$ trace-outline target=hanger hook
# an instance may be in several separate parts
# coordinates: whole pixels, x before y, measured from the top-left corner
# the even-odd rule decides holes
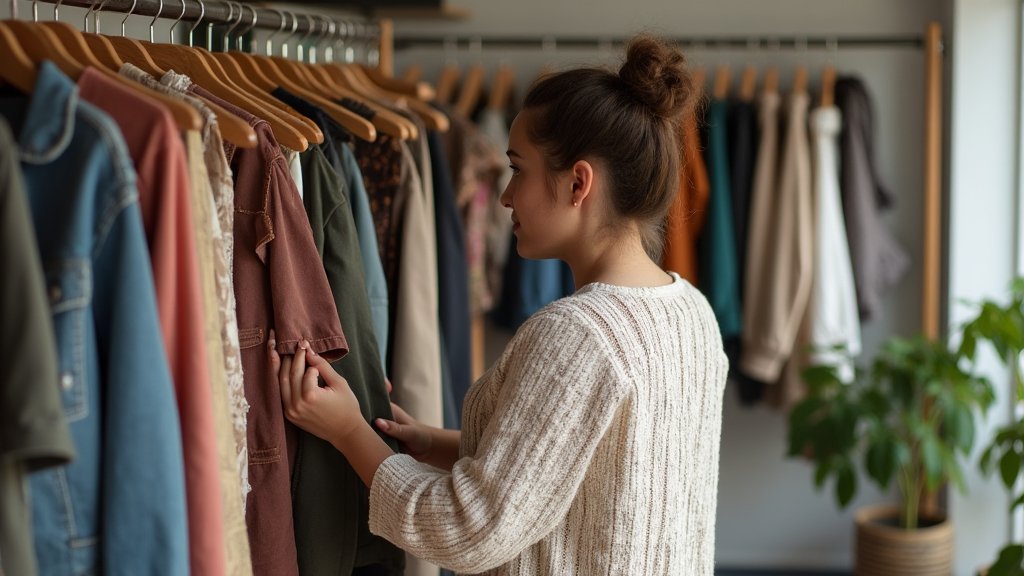
[[[124,38],[125,36],[125,23],[128,22],[128,17],[131,13],[135,11],[135,5],[138,4],[138,0],[131,0],[131,6],[128,10],[128,12],[123,20],[121,20],[121,37]]]
[[[182,8],[181,13],[174,22],[171,26],[168,31],[168,43],[174,43],[173,32],[174,30],[183,18],[186,12],[186,0],[181,0]]]
[[[33,22],[38,22],[38,11],[37,0],[32,0],[32,12]]]
[[[233,9],[236,4],[239,10],[238,17],[238,21],[230,26],[225,34],[226,44],[224,48],[224,52],[231,50],[231,37],[234,33],[240,50],[241,39],[242,35],[249,30],[245,29],[241,32],[236,33],[237,28],[242,25],[244,18],[244,5],[240,2],[234,2],[229,0],[228,3]]]
[[[305,61],[303,58],[303,52],[304,45],[307,40],[312,34],[314,30],[314,21],[312,17],[309,13],[303,13],[308,23],[308,29],[305,34],[299,38],[297,46],[297,56],[300,61]],[[314,50],[311,48],[307,52],[307,57],[313,57]]]
[[[337,24],[331,19],[324,16],[324,20],[327,27],[326,33],[322,39],[322,41],[330,40],[324,48],[324,58],[325,62],[332,63],[334,59],[334,42],[333,42],[337,28]]]
[[[193,46],[193,34],[203,19],[205,15],[205,5],[203,0],[197,0],[200,7],[200,14],[198,18],[194,23],[192,27],[189,29],[187,38],[188,40],[188,46]]]
[[[252,20],[250,26],[246,30],[245,34],[256,28],[258,14],[256,8],[251,6],[247,6],[252,12]],[[250,44],[250,53],[256,53],[256,44],[253,40]],[[241,50],[242,46],[240,41],[239,50]]]
[[[156,22],[162,14],[164,4],[164,0],[159,0],[158,9],[156,14],[152,20],[149,25],[149,39],[151,43],[154,42],[154,26]]]
[[[278,29],[269,35],[266,40],[265,49],[265,56],[272,56],[272,40],[283,31],[285,23],[284,15],[280,10],[273,8],[267,8],[267,10],[273,12],[281,18],[281,24]],[[255,16],[255,9],[254,14]]]
[[[54,22],[59,20],[59,15],[58,11],[61,4],[63,0],[56,0],[53,10],[53,18]]]
[[[97,9],[93,13],[93,26],[96,34],[100,34],[100,28],[99,13],[102,12],[109,0],[102,0]]]
[[[228,52],[230,45],[230,40],[231,34],[241,21],[241,12],[239,12],[239,20],[237,23],[233,23],[235,7],[235,3],[229,0],[224,0],[223,3],[227,5],[229,11],[226,20],[227,28],[223,31],[222,45],[222,52]]]
[[[287,44],[296,34],[298,27],[298,17],[296,13],[289,10],[285,10],[291,19],[292,25],[288,35],[282,45],[282,55],[284,58],[288,58],[287,51]],[[297,45],[296,51],[301,58],[301,45]]]

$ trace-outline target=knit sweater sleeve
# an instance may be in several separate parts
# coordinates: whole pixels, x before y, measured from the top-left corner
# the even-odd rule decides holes
[[[548,534],[565,516],[583,479],[593,455],[630,387],[611,344],[590,321],[567,310],[547,309],[524,324],[490,377],[502,379],[493,414],[484,428],[475,453],[456,462],[451,473],[440,472],[405,455],[392,456],[381,464],[372,482],[370,500],[370,529],[414,555],[459,572],[476,573],[505,564]]]

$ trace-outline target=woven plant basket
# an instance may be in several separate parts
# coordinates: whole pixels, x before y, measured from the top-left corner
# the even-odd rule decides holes
[[[908,531],[899,527],[899,509],[894,506],[863,506],[855,515],[856,527],[855,576],[950,576],[952,570],[953,548],[953,524],[944,516],[933,518],[922,517],[916,530]]]

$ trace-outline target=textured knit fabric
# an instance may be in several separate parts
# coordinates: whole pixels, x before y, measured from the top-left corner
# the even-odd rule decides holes
[[[594,282],[543,309],[521,327],[498,362],[471,389],[466,399],[460,456],[449,474],[402,455],[391,456],[380,465],[371,485],[370,528],[414,554],[460,572],[508,575],[664,575],[711,576],[713,568],[722,401],[727,365],[715,316],[701,293],[675,275],[673,284],[654,288],[624,288]]]
[[[853,367],[851,357],[859,354],[861,349],[861,334],[856,293],[839,188],[837,139],[843,119],[837,107],[815,109],[810,116],[810,125],[813,139],[815,204],[817,213],[815,266],[811,308],[811,343],[815,350],[813,357],[815,361],[839,365],[839,376],[846,382],[853,379]],[[836,353],[832,348],[842,344],[849,355]]]

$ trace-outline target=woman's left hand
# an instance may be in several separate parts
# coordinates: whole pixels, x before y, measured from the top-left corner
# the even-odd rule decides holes
[[[282,356],[277,353],[275,336],[272,330],[268,344],[272,373],[277,373],[285,416],[297,426],[331,443],[337,447],[358,427],[365,424],[358,402],[345,379],[335,371],[325,359],[314,352],[307,341],[301,341],[294,356]],[[317,379],[322,376],[326,386],[320,387]]]

